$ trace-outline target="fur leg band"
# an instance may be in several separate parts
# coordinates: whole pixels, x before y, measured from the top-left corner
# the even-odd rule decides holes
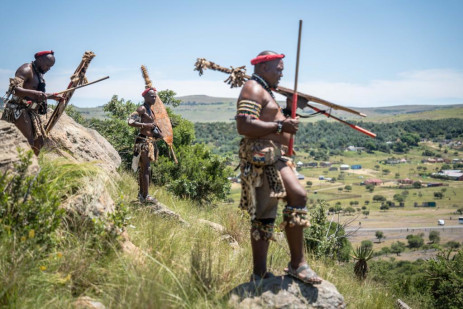
[[[271,240],[275,241],[276,240],[273,233],[274,233],[274,225],[275,219],[255,219],[251,221],[252,223],[252,237],[257,241],[261,239],[267,241]]]
[[[306,207],[302,208],[292,207],[287,205],[283,211],[283,221],[280,226],[281,229],[283,229],[287,226],[292,227],[298,226],[305,227],[309,227],[310,225],[308,218],[307,220],[307,215],[308,211]]]

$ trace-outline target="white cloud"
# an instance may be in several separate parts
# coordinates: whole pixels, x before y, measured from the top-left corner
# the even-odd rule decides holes
[[[306,89],[310,89],[310,94],[344,105],[363,107],[371,107],[391,105],[420,104],[418,103],[436,104],[447,103],[451,100],[460,100],[463,104],[463,73],[452,70],[426,70],[422,71],[406,72],[398,74],[398,78],[394,80],[374,80],[366,84],[356,84],[340,82],[326,82],[322,81],[308,82],[304,82],[300,84],[299,88],[303,93]]]
[[[436,104],[463,103],[463,73],[455,70],[442,70],[436,69],[399,73],[396,79],[388,80],[374,80],[364,84],[356,83],[320,81],[302,81],[298,87],[300,91],[343,105],[359,107],[371,107],[412,104]],[[140,95],[144,88],[144,84],[139,70],[111,67],[94,68],[87,75],[90,81],[107,75],[111,75],[110,79],[75,92],[72,103],[81,106],[95,106],[105,104],[115,93],[121,98],[138,102],[142,99]],[[152,71],[151,75],[156,87],[160,90],[167,89],[172,89],[180,96],[201,94],[219,97],[238,97],[240,89],[232,89],[223,82],[226,76],[213,80],[199,77],[193,80],[165,80],[161,78],[162,72]],[[51,72],[46,75],[47,83],[47,90],[52,91],[64,90],[69,82],[69,72]],[[8,84],[8,78],[14,74],[11,70],[0,69],[0,92],[4,93]],[[282,85],[289,87],[293,84],[290,80],[284,80]]]

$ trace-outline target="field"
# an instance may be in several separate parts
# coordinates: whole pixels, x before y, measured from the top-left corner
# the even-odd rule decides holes
[[[346,228],[350,234],[349,239],[354,247],[360,245],[361,240],[370,240],[374,242],[374,249],[378,250],[398,240],[407,243],[406,235],[424,233],[424,238],[427,242],[430,230],[436,230],[440,232],[441,244],[451,241],[461,242],[463,238],[463,225],[459,225],[456,210],[463,207],[463,181],[457,181],[443,180],[420,176],[419,172],[425,170],[431,172],[439,171],[443,164],[421,163],[423,149],[416,149],[398,158],[406,158],[407,163],[392,165],[381,163],[392,155],[377,152],[373,154],[350,152],[346,152],[343,156],[331,157],[331,162],[337,162],[338,171],[329,171],[329,167],[309,167],[298,169],[299,173],[305,176],[301,183],[308,191],[309,206],[319,200],[326,200],[330,206],[340,203],[341,208],[353,207],[356,211],[352,214],[341,213],[329,215],[329,218],[347,224]],[[409,194],[405,196],[404,207],[392,207],[387,210],[380,210],[381,202],[373,202],[373,195],[383,195],[389,201],[393,201],[394,194],[403,194],[406,190]],[[438,182],[444,185],[439,187],[424,187],[417,189],[398,189],[397,180],[406,178],[425,183]],[[394,258],[399,259],[415,260],[435,255],[435,250],[419,250],[405,252]],[[374,187],[374,191],[370,192],[360,183],[371,178],[381,179],[384,183]],[[363,169],[339,171],[340,164],[361,164]],[[231,197],[237,204],[239,200],[239,184],[233,184]],[[415,201],[420,206],[424,202],[436,202],[436,207],[414,207]],[[376,229],[382,231],[386,238],[379,243],[375,236]],[[309,157],[302,152],[295,161],[309,162]],[[445,228],[437,226],[437,219],[445,219]],[[443,192],[443,198],[437,200],[434,196],[434,192]],[[336,178],[335,182],[320,180],[321,176],[325,178]],[[427,143],[424,147],[438,148],[437,144]],[[364,209],[370,212],[366,217],[363,213]],[[346,190],[345,186],[350,186],[352,190]],[[306,185],[310,180],[311,186]],[[357,202],[357,206],[350,204]]]

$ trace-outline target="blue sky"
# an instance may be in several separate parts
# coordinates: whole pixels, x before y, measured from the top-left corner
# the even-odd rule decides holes
[[[115,0],[43,1],[1,0],[0,34],[3,46],[0,59],[0,93],[5,93],[9,79],[21,64],[31,61],[36,51],[54,49],[57,61],[51,71],[46,74],[47,90],[54,92],[64,89],[85,51],[91,49],[96,55],[87,73],[88,80],[92,80],[108,75],[112,76],[109,80],[76,92],[71,102],[78,106],[97,106],[106,103],[113,94],[135,101],[141,101],[140,94],[144,87],[140,71],[141,63],[147,66],[152,80],[158,89],[172,89],[180,95],[203,94],[214,96],[236,97],[240,89],[230,89],[222,82],[226,77],[223,73],[208,71],[201,77],[192,69],[196,58],[203,57],[225,66],[246,66],[252,73],[252,67],[248,61],[261,51],[269,49],[286,54],[284,76],[280,84],[293,88],[297,37],[298,19],[304,20],[303,28],[299,83],[299,90],[343,105],[369,107],[409,104],[446,104],[463,103],[463,17],[463,1],[368,1],[364,0],[342,1],[174,1],[119,1]]]

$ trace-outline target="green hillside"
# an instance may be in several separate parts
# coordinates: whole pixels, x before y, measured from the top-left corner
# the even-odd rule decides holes
[[[340,111],[333,111],[333,115],[346,120],[350,120],[374,122],[386,122],[428,119],[433,120],[449,118],[463,118],[463,104],[458,104],[454,105],[407,105],[367,108],[352,108],[367,115],[368,116],[364,118]],[[172,110],[186,119],[193,122],[228,122],[233,121],[236,111],[236,98],[211,97],[204,95],[194,95],[190,96],[177,97],[182,103]],[[86,118],[96,118],[101,119],[106,116],[101,107],[93,108],[76,108]],[[319,120],[336,121],[323,116],[309,118],[300,120],[303,122],[315,122]],[[298,112],[303,115],[308,115],[314,112],[310,109]],[[286,104],[283,102],[279,102],[282,107]]]

